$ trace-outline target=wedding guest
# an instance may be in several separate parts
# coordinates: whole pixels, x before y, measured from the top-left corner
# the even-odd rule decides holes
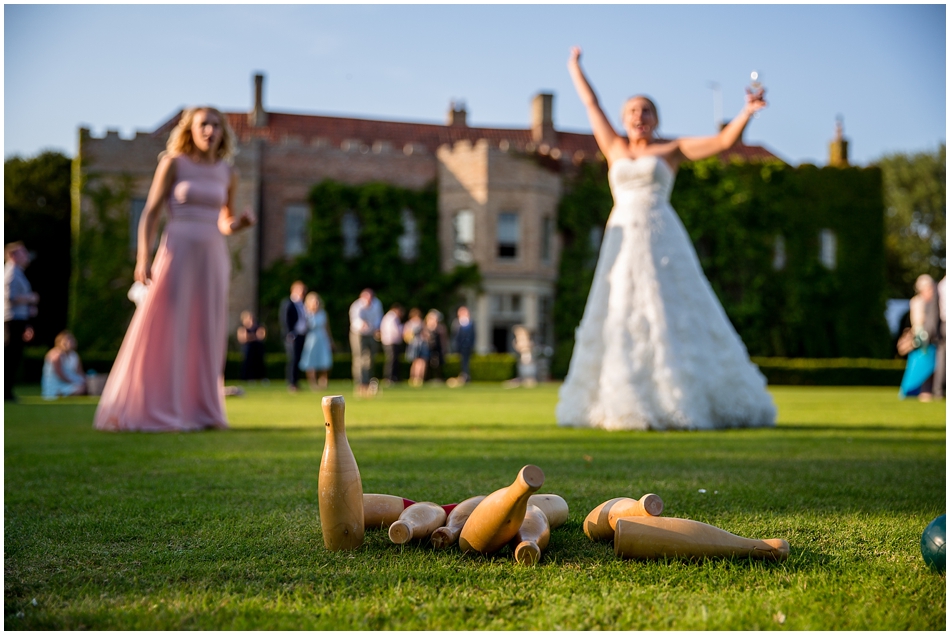
[[[941,399],[945,398],[946,392],[946,303],[945,286],[946,276],[937,284],[935,298],[937,305],[937,325],[935,331],[934,339],[936,350],[935,368],[933,378],[933,394],[935,398]]]
[[[377,338],[383,313],[381,303],[371,288],[366,288],[361,292],[359,297],[352,303],[349,310],[350,324],[350,342],[352,357],[352,372],[356,395],[361,396],[372,396],[371,382],[372,366],[376,347]]]
[[[919,401],[928,402],[933,399],[933,378],[936,355],[935,348],[930,341],[931,335],[927,329],[927,314],[935,293],[935,283],[931,276],[924,274],[918,277],[915,286],[916,295],[910,299],[910,326],[908,335],[912,338],[907,355],[907,362],[901,384],[899,394],[901,400],[907,396],[917,396]],[[906,340],[906,336],[901,337]]]
[[[86,394],[86,380],[79,356],[76,352],[76,341],[73,335],[68,331],[63,331],[55,337],[55,346],[45,355],[41,383],[41,393],[44,400],[54,400],[60,397],[81,395]]]
[[[461,368],[459,378],[460,382],[465,383],[470,380],[470,361],[475,343],[475,327],[474,323],[471,319],[469,309],[463,305],[457,309],[457,317],[453,324],[453,334],[455,351],[460,355]]]
[[[302,281],[296,280],[291,286],[289,298],[282,300],[279,310],[279,318],[287,357],[286,378],[289,392],[297,392],[300,375],[299,365],[307,331],[306,311],[303,305],[304,296],[306,292],[306,286]]]
[[[104,388],[95,417],[96,429],[115,431],[184,431],[228,427],[224,404],[223,374],[227,347],[227,319],[231,258],[225,237],[255,223],[249,209],[239,216],[233,214],[238,178],[229,161],[237,143],[225,117],[215,108],[205,106],[185,110],[171,134],[158,166],[139,222],[134,279],[149,288],[137,307]],[[153,262],[151,254],[161,210],[167,204],[165,229]]]
[[[328,376],[333,363],[332,354],[332,338],[328,324],[328,318],[320,297],[316,292],[307,293],[304,305],[308,330],[305,339],[299,363],[300,369],[306,373],[311,390],[315,391],[328,385]]]
[[[427,313],[425,320],[425,333],[427,337],[428,353],[428,365],[431,380],[444,380],[444,357],[448,350],[448,333],[443,321],[443,317],[440,311],[433,309]]]
[[[5,329],[4,398],[6,402],[15,400],[13,390],[15,377],[19,369],[23,354],[24,343],[32,340],[33,331],[29,324],[29,320],[37,315],[38,294],[34,293],[24,271],[31,261],[28,251],[22,242],[11,242],[5,246],[5,282],[4,315]]]
[[[266,328],[254,320],[253,314],[249,311],[243,311],[240,316],[241,324],[237,330],[237,338],[242,347],[243,358],[241,369],[241,379],[247,381],[261,380],[265,378],[264,353],[264,341],[266,337]]]
[[[391,385],[399,381],[399,359],[403,342],[403,326],[401,321],[403,316],[403,310],[401,304],[395,303],[383,317],[380,326],[380,338],[383,349],[385,361],[383,374],[384,384]]]
[[[403,338],[406,343],[406,357],[410,365],[410,374],[409,385],[413,387],[420,387],[423,383],[428,362],[429,353],[428,348],[428,336],[425,330],[425,326],[421,311],[417,308],[412,308],[409,313],[409,318],[403,328]]]

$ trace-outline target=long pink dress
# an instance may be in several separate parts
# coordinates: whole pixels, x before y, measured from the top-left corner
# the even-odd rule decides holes
[[[145,298],[135,312],[103,391],[95,416],[95,427],[102,431],[190,431],[207,428],[228,428],[223,399],[223,375],[227,338],[227,303],[230,272],[230,260],[225,238],[217,227],[218,213],[226,201],[231,169],[226,163],[199,164],[184,155],[174,159],[176,177],[168,201],[168,216],[164,233],[152,267],[152,279]]]

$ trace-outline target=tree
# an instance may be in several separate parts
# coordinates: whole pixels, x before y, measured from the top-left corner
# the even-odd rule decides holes
[[[23,241],[35,259],[25,272],[33,288],[40,296],[39,312],[33,323],[36,333],[34,344],[52,346],[55,335],[66,327],[71,263],[71,200],[70,195],[71,159],[58,152],[48,151],[31,158],[14,157],[5,161],[5,207],[4,230],[5,242]]]
[[[914,282],[920,274],[929,273],[936,281],[943,277],[946,267],[946,175],[945,144],[941,144],[937,151],[916,153],[911,155],[898,153],[885,156],[878,162],[883,174],[885,207],[887,275],[888,295],[893,298],[908,298],[914,294]]]

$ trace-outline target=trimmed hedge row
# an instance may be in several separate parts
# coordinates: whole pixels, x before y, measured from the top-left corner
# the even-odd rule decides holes
[[[473,355],[470,364],[472,381],[504,381],[515,377],[517,357],[509,354],[489,354],[487,355]],[[38,347],[31,347],[26,349],[22,366],[18,375],[19,382],[36,383],[40,381],[42,373],[43,359],[47,349]],[[94,370],[99,373],[109,372],[115,359],[113,354],[90,352],[81,352],[81,360],[85,370]],[[265,371],[267,379],[280,380],[285,379],[286,357],[285,353],[267,353],[265,357]],[[347,353],[338,353],[333,356],[334,363],[330,373],[330,379],[351,379],[351,355]],[[239,380],[242,358],[240,353],[229,351],[225,367],[225,380]],[[446,355],[444,371],[444,378],[455,377],[460,373],[460,360],[457,354]],[[374,360],[374,376],[382,377],[384,358],[380,353]],[[404,362],[400,364],[400,377],[407,381],[409,373],[409,364]]]
[[[905,367],[905,359],[888,360],[861,358],[806,359],[801,358],[753,357],[752,362],[757,364],[771,385],[854,386],[899,386]],[[472,381],[504,381],[515,377],[517,357],[506,354],[473,355],[471,362]],[[26,350],[18,378],[21,382],[36,383],[40,381],[45,349],[34,347]],[[101,373],[110,371],[114,359],[112,355],[90,352],[82,353],[83,367]],[[283,380],[285,376],[286,356],[280,352],[265,355],[266,377],[272,380]],[[351,379],[351,357],[349,353],[334,354],[334,365],[329,376],[334,379]],[[225,376],[226,380],[236,380],[240,377],[241,353],[230,352],[226,363]],[[453,354],[446,357],[444,378],[457,376],[460,369],[459,356]],[[379,354],[374,361],[374,376],[382,376],[383,357]],[[400,369],[402,379],[408,379],[409,365],[403,362]]]
[[[753,357],[752,360],[766,377],[770,385],[852,386],[900,386],[906,362],[904,359],[839,358],[821,359],[765,357]]]

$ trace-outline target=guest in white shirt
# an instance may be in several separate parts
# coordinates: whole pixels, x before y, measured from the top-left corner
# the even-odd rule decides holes
[[[383,313],[381,302],[376,298],[372,289],[366,288],[360,294],[359,298],[353,302],[349,310],[350,324],[350,342],[352,357],[352,371],[357,396],[371,396],[376,391],[371,387],[371,383],[372,363]]]
[[[23,243],[18,241],[5,245],[5,286],[4,309],[5,337],[5,392],[4,401],[14,401],[13,388],[14,380],[22,358],[24,343],[32,339],[33,331],[28,321],[37,315],[38,294],[34,292],[23,270],[30,264],[30,255]]]
[[[403,340],[402,332],[403,328],[402,322],[403,312],[402,306],[397,303],[392,305],[389,311],[383,316],[380,327],[380,337],[385,358],[384,375],[384,384],[391,385],[399,381],[399,361]]]

